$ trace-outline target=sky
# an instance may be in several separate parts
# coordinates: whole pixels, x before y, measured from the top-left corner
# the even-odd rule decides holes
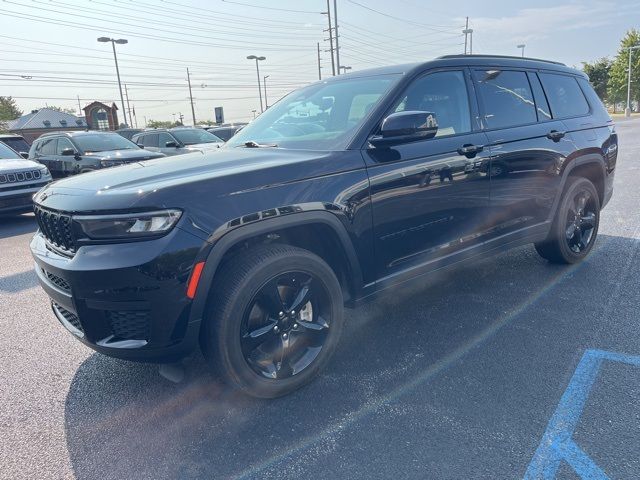
[[[327,0],[0,0],[0,96],[13,96],[25,113],[49,104],[77,110],[95,100],[121,105],[111,44],[96,42],[99,36],[128,39],[127,45],[116,45],[122,83],[127,85],[129,105],[135,108],[137,125],[142,128],[147,120],[172,120],[183,114],[185,124],[192,124],[186,69],[190,71],[197,123],[214,118],[214,107],[224,106],[226,122],[247,122],[260,111],[255,60],[246,60],[248,54],[267,57],[260,64],[260,82],[267,75],[267,101],[269,105],[290,91],[318,80],[317,45],[320,41],[322,77],[332,75],[328,37]],[[354,71],[378,66],[428,60],[441,55],[463,53],[466,16],[473,31],[473,53],[520,55],[517,45],[525,44],[525,56],[549,59],[580,67],[582,62],[615,55],[624,32],[631,28],[640,28],[640,4],[637,0],[567,1],[560,0],[531,2],[448,0],[442,3],[429,0],[337,0],[340,63]]]

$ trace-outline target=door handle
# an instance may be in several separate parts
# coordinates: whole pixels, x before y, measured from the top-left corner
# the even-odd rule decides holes
[[[456,151],[461,155],[467,156],[469,158],[473,158],[477,153],[482,151],[484,147],[483,145],[479,145],[465,144]]]
[[[554,130],[552,130],[545,136],[551,140],[555,142],[557,142],[561,139],[566,135],[566,132]]]

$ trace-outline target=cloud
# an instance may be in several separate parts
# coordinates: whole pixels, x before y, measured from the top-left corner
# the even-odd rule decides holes
[[[482,38],[490,42],[523,42],[557,36],[559,32],[592,28],[608,25],[613,23],[621,18],[626,18],[631,14],[640,13],[640,4],[633,3],[624,5],[613,2],[599,2],[595,3],[581,2],[580,4],[572,3],[543,8],[527,8],[519,10],[515,15],[510,16],[473,18],[472,26],[478,33],[482,32]]]

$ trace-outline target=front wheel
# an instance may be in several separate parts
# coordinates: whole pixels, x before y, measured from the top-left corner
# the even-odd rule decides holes
[[[544,258],[554,263],[574,264],[580,261],[586,257],[594,245],[598,231],[600,215],[600,203],[598,194],[592,182],[585,178],[577,177],[570,177],[556,214],[549,236],[545,241],[535,244],[536,251]]]
[[[215,278],[214,290],[203,331],[203,352],[211,365],[225,381],[253,396],[265,398],[274,398],[288,393],[300,387],[315,377],[328,362],[337,345],[343,325],[343,299],[340,285],[332,269],[317,255],[297,247],[272,245],[249,250],[240,260],[229,262]]]

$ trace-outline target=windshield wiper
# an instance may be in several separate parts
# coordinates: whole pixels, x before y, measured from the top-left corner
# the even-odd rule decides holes
[[[276,144],[261,144],[257,142],[250,140],[251,141],[247,141],[242,145],[237,145],[240,147],[244,146],[246,148],[259,148],[278,147],[278,145]]]

